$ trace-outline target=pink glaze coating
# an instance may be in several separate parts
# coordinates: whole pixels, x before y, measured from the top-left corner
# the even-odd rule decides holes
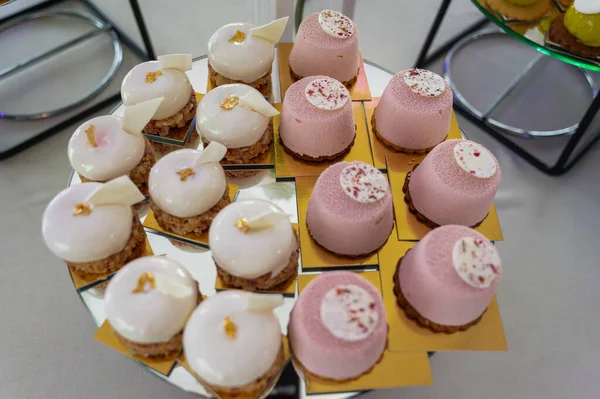
[[[344,106],[336,110],[324,110],[316,107],[307,100],[305,93],[306,86],[311,82],[325,76],[312,76],[296,82],[289,87],[283,101],[279,133],[284,145],[293,152],[300,155],[306,155],[313,158],[336,155],[344,151],[353,142],[356,132],[351,102],[349,98]]]
[[[408,149],[423,149],[430,148],[440,143],[449,134],[452,110],[453,96],[451,87],[446,82],[444,92],[437,97],[427,97],[414,93],[404,81],[404,74],[408,71],[401,71],[393,77],[385,89],[381,98],[375,110],[375,117],[377,130],[381,136],[394,145]]]
[[[430,321],[443,325],[452,326],[464,325],[476,319],[484,312],[496,291],[500,278],[496,277],[488,288],[476,288],[469,285],[462,280],[453,265],[453,247],[458,240],[464,237],[470,237],[490,242],[482,235],[469,227],[454,225],[448,225],[439,227],[431,231],[404,256],[399,274],[400,287],[404,296],[417,312]]]
[[[489,212],[500,182],[501,172],[496,159],[489,153],[496,165],[496,172],[490,178],[480,178],[471,175],[460,167],[454,157],[454,146],[462,140],[448,140],[435,147],[418,166],[413,172],[408,186],[412,202],[417,211],[438,225],[456,224],[467,226],[472,226],[482,221]]]
[[[358,31],[354,24],[354,34],[348,38],[342,39],[331,36],[322,29],[318,21],[318,12],[306,17],[300,25],[289,59],[289,65],[295,74],[304,77],[319,75],[329,76],[343,82],[349,81],[356,76],[359,68],[359,56]]]
[[[321,377],[339,380],[353,378],[359,376],[370,369],[380,358],[382,353],[385,349],[387,340],[387,325],[385,308],[380,294],[372,284],[357,274],[346,271],[331,271],[323,274],[310,282],[300,294],[290,315],[290,321],[288,327],[288,335],[293,355],[307,370]],[[378,325],[368,337],[360,341],[345,341],[334,336],[325,326],[321,320],[320,312],[321,302],[327,292],[340,284],[349,284],[356,285],[366,290],[374,300],[376,309],[380,315]]]
[[[367,254],[377,249],[387,241],[393,226],[393,208],[391,191],[386,181],[387,191],[381,200],[370,203],[363,203],[355,201],[343,191],[340,182],[340,173],[349,163],[341,162],[328,167],[319,177],[314,187],[308,206],[306,217],[306,223],[312,237],[322,246],[335,253],[352,256]]]

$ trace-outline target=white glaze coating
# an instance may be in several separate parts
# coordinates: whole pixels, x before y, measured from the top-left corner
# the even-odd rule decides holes
[[[102,259],[119,252],[124,248],[131,234],[133,219],[133,214],[130,206],[118,205],[105,205],[93,208],[90,214],[73,215],[76,205],[85,202],[86,198],[102,185],[102,183],[84,183],[69,187],[58,194],[50,203],[43,214],[42,225],[42,231],[45,243],[55,255],[67,261],[76,263],[96,261]]]
[[[378,324],[379,314],[375,308],[374,298],[363,288],[352,284],[341,284],[331,289],[323,296],[320,308],[320,314],[323,325],[336,337],[342,340],[347,341],[354,342],[366,339],[373,333]]]
[[[370,165],[359,162],[353,162],[344,168],[340,174],[340,184],[344,193],[354,200],[361,203],[372,203],[383,199],[388,190],[388,184],[384,175],[377,169]]]
[[[215,205],[222,197],[227,187],[224,171],[219,163],[213,163],[198,165],[194,162],[201,152],[189,149],[183,149],[171,153],[160,159],[151,170],[149,178],[149,191],[153,202],[162,210],[177,217],[190,217],[200,215]],[[194,174],[182,181],[179,172],[191,168]]]
[[[208,44],[208,56],[210,64],[216,72],[230,79],[242,81],[248,83],[255,81],[266,74],[271,67],[274,59],[274,45],[266,40],[257,37],[250,34],[250,30],[256,26],[248,23],[232,23],[219,28],[210,38]],[[230,43],[229,40],[235,35],[238,30],[245,34],[245,40],[241,43]]]
[[[321,28],[328,34],[333,37],[340,39],[346,39],[350,37],[354,34],[354,24],[350,19],[341,13],[333,10],[324,10],[319,13],[318,18],[318,22]]]
[[[341,108],[349,101],[350,95],[348,89],[340,82],[332,78],[327,77],[325,78],[317,78],[308,83],[305,89],[305,97],[314,106],[322,110],[336,110]]]
[[[600,1],[596,0],[575,0],[573,4],[574,8],[581,13],[586,14],[595,14],[600,13]]]
[[[161,69],[159,65],[158,61],[148,61],[138,65],[128,72],[123,80],[121,88],[121,94],[124,105],[129,106],[160,97],[164,97],[164,99],[155,113],[152,119],[157,120],[165,119],[174,115],[180,111],[188,102],[192,93],[192,87],[187,76],[183,71],[176,69]],[[158,71],[162,72],[162,76],[157,76],[155,81],[151,83],[146,83],[146,74],[149,72],[156,72]]]
[[[452,255],[454,268],[459,276],[464,282],[473,287],[483,289],[488,288],[496,278],[500,277],[502,269],[500,257],[494,245],[489,241],[471,237],[463,237],[456,242],[454,246]]]
[[[435,73],[424,69],[413,68],[408,70],[404,73],[404,80],[406,85],[410,88],[412,92],[423,97],[436,97],[440,95],[445,91],[446,85],[444,79]]]
[[[68,143],[68,155],[71,166],[76,172],[90,180],[105,181],[128,174],[138,165],[142,158],[145,150],[145,140],[143,136],[131,134],[123,130],[123,119],[110,115],[104,115],[92,119],[84,123],[77,128]],[[86,132],[93,124],[93,135],[97,146],[95,148],[90,141]]]
[[[461,140],[454,146],[454,156],[457,163],[464,171],[478,178],[491,178],[496,172],[497,167],[495,162],[489,151],[479,144],[465,140]]]
[[[189,317],[197,304],[197,284],[186,270],[180,263],[162,256],[139,258],[125,265],[111,280],[106,290],[105,299],[106,316],[113,328],[123,337],[136,343],[159,343],[169,341],[173,336],[182,331]],[[150,272],[154,277],[156,285],[154,289],[147,282],[143,292],[132,293],[137,288],[139,276]],[[175,293],[169,295],[162,292],[158,287],[167,284],[171,286],[182,286],[183,295]]]
[[[209,232],[209,242],[214,260],[228,273],[235,276],[251,279],[261,276],[270,272],[272,277],[280,273],[289,263],[291,254],[297,249],[297,241],[295,233],[289,218],[279,220],[271,227],[255,231],[251,228],[246,234],[234,225],[242,218],[251,219],[263,215],[269,212],[283,212],[279,207],[270,202],[258,199],[252,199],[232,203],[219,212],[212,223]]]
[[[251,91],[255,91],[260,94],[257,90],[249,86],[241,84],[229,84],[220,86],[208,92],[199,103],[196,112],[196,125],[198,133],[211,142],[215,141],[224,145],[228,148],[239,148],[253,145],[263,136],[269,124],[270,119],[253,110],[240,104],[230,109],[222,109],[221,104],[225,98],[233,95],[239,98]]]
[[[231,290],[220,292],[202,302],[193,313],[185,327],[183,343],[187,360],[196,374],[209,383],[225,387],[237,387],[245,385],[264,375],[275,362],[282,343],[280,322],[272,311],[253,312],[247,310],[249,294],[243,291]],[[224,330],[223,323],[228,316],[237,328],[235,338],[231,339]]]

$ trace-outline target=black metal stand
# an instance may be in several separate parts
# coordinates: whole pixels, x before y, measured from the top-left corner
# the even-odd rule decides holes
[[[454,105],[455,110],[477,126],[505,145],[528,162],[543,172],[552,175],[562,175],[572,168],[582,157],[600,138],[600,131],[590,140],[576,153],[574,152],[600,108],[600,93],[596,95],[579,124],[574,134],[572,134],[554,165],[548,165],[511,140],[503,133],[489,125],[486,120],[475,115],[455,100]],[[450,40],[429,56],[428,55],[431,45],[437,34],[452,0],[443,0],[414,66],[421,69],[444,54],[464,37],[480,29],[488,22],[487,18],[479,21]]]
[[[79,0],[89,9],[98,16],[99,19],[108,26],[107,30],[115,32],[119,40],[140,58],[144,60],[154,59],[155,55],[137,0],[130,0],[130,5],[132,9],[145,46],[145,51],[141,49],[126,35],[103,13],[93,4],[88,0]],[[116,93],[108,98],[84,109],[75,115],[54,125],[47,128],[35,136],[12,147],[0,153],[0,160],[4,159],[16,154],[53,135],[67,127],[109,105],[114,104],[120,100],[120,93]],[[32,14],[61,3],[66,0],[48,0],[28,8],[0,21],[1,24],[8,23],[24,16]],[[87,36],[80,40],[77,39],[70,42],[68,46],[64,46],[50,51],[38,58],[41,59],[56,52],[65,50],[77,44]],[[71,107],[71,109],[81,104],[79,102]],[[14,73],[14,71],[8,71],[6,75]],[[81,103],[88,102],[85,98]],[[39,61],[34,59],[31,63]],[[94,35],[86,35],[91,37]]]

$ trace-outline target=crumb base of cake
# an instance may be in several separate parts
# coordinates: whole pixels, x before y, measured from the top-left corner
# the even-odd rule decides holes
[[[264,374],[248,384],[237,387],[226,387],[208,383],[196,374],[193,374],[199,382],[213,392],[221,396],[232,397],[258,397],[259,394],[268,387],[273,378],[281,371],[286,361],[283,345],[283,336],[279,351],[273,364]]]
[[[296,153],[290,149],[286,146],[281,138],[281,135],[279,135],[279,141],[281,145],[285,152],[289,154],[295,158],[307,162],[312,163],[328,161],[335,161],[349,153],[355,142],[356,136],[356,132],[357,128],[355,124],[355,136],[347,147],[340,152],[336,154],[316,157],[311,157],[307,155],[301,155]]]
[[[230,165],[253,164],[257,163],[260,157],[261,157],[271,149],[271,144],[273,140],[273,125],[271,120],[265,132],[257,142],[249,146],[244,147],[227,149],[225,156],[220,163],[223,165]],[[204,136],[202,139],[204,145],[206,146],[210,143]]]
[[[262,171],[258,170],[238,170],[234,171],[226,170],[225,175],[227,179],[246,178],[252,177],[257,175]]]
[[[346,383],[358,380],[363,376],[370,373],[383,359],[384,355],[388,348],[389,340],[390,339],[386,339],[386,343],[384,349],[381,354],[377,361],[368,369],[363,372],[359,375],[354,377],[343,379],[335,379],[327,377],[321,376],[310,371],[300,362],[293,352],[291,345],[290,344],[290,349],[292,357],[292,361],[299,370],[304,373],[304,378],[300,376],[303,381],[306,382],[306,376],[310,380],[314,380],[332,383]],[[291,333],[292,332],[288,331],[288,337],[291,343]],[[387,329],[389,334],[389,324]]]
[[[600,59],[600,47],[590,47],[578,41],[576,37],[571,34],[564,25],[564,13],[554,18],[552,22],[551,22],[548,34],[548,38],[553,42],[561,46],[571,52],[582,57],[594,59]]]
[[[352,87],[356,82],[358,78],[358,76],[360,72],[360,67],[357,71],[355,76],[349,80],[342,82],[341,83],[348,88]],[[293,80],[297,81],[302,79],[305,78],[299,75],[294,72],[291,66],[290,66],[289,70]]]
[[[420,164],[416,164],[411,171],[407,173],[402,189],[404,196],[404,201],[406,204],[410,213],[414,215],[419,222],[423,224],[432,229],[439,227],[440,225],[432,221],[418,211],[414,205],[412,198],[410,194],[409,186],[410,180],[412,173],[416,168]],[[487,215],[479,222],[469,227],[474,229],[480,226],[485,220],[489,214],[485,214]]]
[[[164,137],[168,137],[172,131],[172,130],[183,127],[195,117],[196,109],[197,105],[196,94],[193,89],[189,100],[183,108],[177,113],[167,118],[159,120],[152,120],[143,128],[143,133],[154,135],[158,135]]]
[[[130,352],[135,355],[156,360],[164,360],[175,359],[180,353],[182,349],[183,334],[183,330],[179,332],[166,342],[152,343],[138,343],[130,340],[122,336],[113,328],[113,332],[121,344]],[[197,282],[196,281],[197,304],[199,305],[203,299]]]
[[[394,283],[394,287],[393,291],[395,296],[398,307],[404,311],[408,318],[412,319],[422,327],[437,333],[441,333],[452,334],[457,332],[466,330],[480,321],[487,310],[487,307],[484,311],[478,318],[464,325],[452,326],[444,325],[432,322],[421,315],[407,300],[401,290],[399,279],[399,271],[405,255],[398,260],[395,272],[393,276]]]
[[[130,171],[128,175],[144,196],[148,196],[148,180],[150,171],[156,162],[154,151],[152,145],[148,139],[144,138],[145,142],[145,149],[142,158],[138,164]],[[103,183],[106,181],[100,181],[89,179],[79,173],[78,174],[82,183],[91,182],[99,182]]]
[[[384,146],[397,152],[406,153],[404,154],[421,155],[426,154],[430,152],[436,146],[447,139],[447,136],[437,144],[431,147],[423,149],[411,149],[399,146],[392,143],[383,137],[378,130],[376,124],[376,119],[374,113],[371,119],[371,125],[372,131],[375,136]]]
[[[72,272],[83,278],[87,278],[94,277],[98,279],[106,278],[110,274],[117,271],[127,263],[141,256],[145,252],[146,239],[146,235],[142,225],[134,209],[132,209],[133,217],[132,232],[124,248],[120,251],[105,258],[99,260],[88,262],[66,262]]]
[[[522,21],[535,21],[545,16],[551,7],[550,0],[540,0],[528,6],[521,6],[513,4],[506,0],[486,0],[487,5],[495,11],[499,13],[506,18],[510,19],[514,19]]]
[[[374,250],[367,253],[362,254],[352,255],[338,253],[327,248],[320,243],[313,235],[307,223],[306,227],[310,237],[320,248],[327,252],[336,256],[341,257],[353,259],[364,258],[369,257],[376,254],[380,249],[384,247],[393,231],[393,224],[392,228],[387,236],[387,239],[378,247]]]
[[[278,288],[282,288],[292,277],[296,278],[298,271],[299,249],[299,243],[291,255],[288,263],[280,273],[273,277],[272,278],[270,272],[258,277],[251,279],[241,277],[232,275],[223,269],[213,257],[217,269],[217,272],[225,285],[231,287],[240,288],[247,291],[268,290],[274,290]],[[297,243],[299,241],[296,236]]]
[[[240,80],[236,80],[228,78],[220,74],[213,69],[212,65],[208,61],[208,71],[209,79],[213,86],[216,87],[221,86],[227,84],[244,84],[252,87],[259,91],[264,97],[269,97],[271,93],[271,79],[272,67],[270,67],[266,74],[254,81],[248,83]]]
[[[150,206],[157,222],[164,230],[170,231],[180,235],[193,234],[202,234],[208,230],[216,214],[231,202],[229,195],[229,188],[226,187],[222,198],[212,207],[202,214],[195,216],[181,218],[170,214],[162,210],[150,199]]]

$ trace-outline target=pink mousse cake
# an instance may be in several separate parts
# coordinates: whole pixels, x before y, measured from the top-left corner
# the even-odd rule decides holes
[[[357,28],[349,18],[338,12],[330,10],[326,10],[310,15],[303,20],[299,27],[293,48],[289,58],[289,64],[293,75],[298,79],[305,77],[319,75],[325,75],[336,79],[348,86],[354,83],[358,74],[360,59]]]
[[[477,231],[464,226],[448,225],[434,229],[429,233],[400,259],[394,279],[395,291],[399,306],[422,325],[437,331],[451,333],[466,329],[479,321],[495,293],[502,271],[501,261],[495,246]]]
[[[435,147],[413,171],[408,174],[404,185],[405,201],[420,221],[433,228],[439,225],[454,224],[476,227],[483,221],[489,212],[500,182],[501,172],[497,160],[489,151],[479,144],[466,140],[448,140]]]
[[[306,217],[307,228],[315,241],[328,250],[337,254],[349,256],[357,256],[369,254],[375,251],[385,244],[393,227],[393,210],[392,197],[386,177],[378,170],[372,166],[359,162],[348,163],[340,162],[329,167],[318,178],[309,201]]]
[[[430,71],[419,69],[412,69],[400,72],[394,76],[386,88],[375,110],[372,120],[373,131],[387,146],[398,151],[413,153],[425,153],[444,140],[449,132],[452,112],[453,96],[452,90],[442,77]]]
[[[310,282],[300,294],[291,313],[288,328],[289,341],[294,359],[300,369],[322,378],[340,381],[355,378],[367,372],[379,361],[386,346],[388,330],[384,305],[380,294],[372,284],[356,273],[345,271],[326,272]]]
[[[287,91],[283,102],[279,132],[281,141],[286,150],[301,159],[308,161],[318,161],[335,159],[349,150],[354,143],[356,132],[350,95],[347,89],[337,80],[324,76],[312,76],[301,80],[291,85]]]

